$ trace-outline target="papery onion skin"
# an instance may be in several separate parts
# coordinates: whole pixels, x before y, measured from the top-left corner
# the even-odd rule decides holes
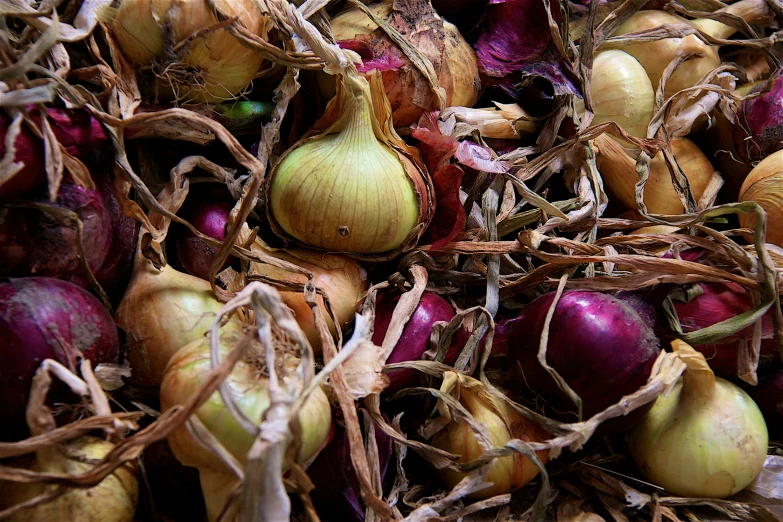
[[[457,372],[446,372],[441,390],[454,396],[454,392],[448,392],[451,380],[458,379],[459,390],[455,398],[480,424],[487,428],[494,447],[503,447],[512,439],[519,439],[526,442],[539,442],[547,439],[549,434],[536,424],[516,412],[510,405],[495,398],[490,397],[481,383],[467,376],[454,377]],[[483,499],[511,492],[522,487],[538,475],[540,470],[534,463],[520,453],[514,453],[513,455],[499,458],[492,464],[485,480],[494,485],[471,494],[468,498]],[[434,436],[431,443],[434,447],[459,455],[458,463],[466,463],[477,459],[484,453],[468,423],[452,419],[450,423]],[[467,474],[444,469],[437,474],[448,487],[453,488]],[[548,451],[540,451],[535,453],[542,463],[547,463]]]
[[[734,127],[734,135],[735,147],[742,159],[748,162],[760,161],[776,151],[783,149],[783,71],[778,71],[770,80],[770,85],[762,84],[757,86],[751,90],[750,94],[764,93],[757,97],[743,100],[738,115],[738,120]]]
[[[763,416],[751,398],[737,386],[702,370],[692,375],[691,363],[686,360],[687,368],[684,376],[667,395],[660,396],[640,424],[629,434],[628,445],[632,458],[648,480],[679,496],[699,498],[724,498],[737,493],[751,483],[763,468],[767,453],[768,435]],[[705,362],[703,367],[710,371]],[[703,360],[702,354],[695,354]]]
[[[752,201],[760,205],[767,214],[766,242],[779,246],[783,246],[783,222],[783,149],[768,156],[753,169],[743,183],[739,195],[739,202]],[[746,228],[755,229],[756,225],[756,214],[739,214],[740,225]],[[747,236],[748,241],[752,240],[751,236]]]
[[[357,262],[345,256],[301,249],[269,250],[261,248],[257,243],[250,248],[255,251],[259,250],[268,255],[294,264],[313,273],[315,286],[324,290],[329,300],[331,308],[337,317],[340,329],[344,332],[352,322],[368,284],[367,272]],[[306,303],[303,292],[281,291],[280,295],[282,300],[293,312],[296,320],[316,353],[320,353],[322,344],[310,306]],[[251,278],[262,276],[276,280],[307,283],[307,276],[286,271],[268,264],[252,262],[250,270]],[[338,330],[326,308],[323,299],[319,294],[316,299],[325,318],[331,334],[335,335]]]
[[[210,359],[209,338],[194,341],[173,355],[167,368],[160,389],[161,409],[165,411],[178,404],[183,404],[194,395],[212,370]],[[270,403],[266,377],[260,375],[255,353],[250,349],[246,358],[240,360],[226,380],[237,405],[252,421],[258,424]],[[242,463],[246,461],[247,454],[255,440],[233,417],[217,391],[194,413],[204,425],[223,445],[228,451]],[[326,394],[319,388],[313,392],[304,404],[299,415],[301,426],[301,444],[298,455],[300,461],[306,461],[316,455],[325,444],[331,428],[331,408]],[[183,426],[168,437],[171,448],[179,461],[186,465],[221,472],[227,468],[213,452],[205,451],[200,443],[191,437],[187,429]],[[235,332],[221,332],[220,351],[223,358],[240,338]],[[283,365],[289,369],[296,360],[290,357]]]
[[[0,386],[3,391],[3,399],[0,403],[0,423],[3,427],[3,437],[9,435],[13,436],[22,429],[29,390],[33,376],[42,361],[48,358],[56,360],[67,366],[79,355],[89,359],[95,367],[101,363],[118,363],[119,345],[116,328],[109,312],[95,297],[82,288],[67,282],[50,278],[31,277],[11,280],[0,284],[0,348],[2,364],[0,375]],[[79,354],[70,354],[60,341],[64,341],[77,350]]]
[[[562,295],[550,323],[546,357],[547,364],[556,371],[583,401],[583,418],[587,419],[616,403],[624,396],[635,392],[646,383],[660,351],[659,343],[652,329],[633,307],[608,294],[584,291],[566,291]],[[571,412],[565,417],[572,422],[576,420],[576,407],[537,360],[537,356],[545,319],[556,294],[551,292],[533,301],[520,314],[524,319],[516,323],[509,345],[509,354],[523,379],[520,391],[524,393],[529,389],[544,396],[562,416],[565,411]],[[627,430],[641,419],[648,406],[602,424],[600,428],[604,433],[615,433]]]
[[[133,522],[138,500],[138,481],[136,475],[136,465],[132,462],[127,462],[118,467],[98,484],[90,488],[71,487],[62,495],[33,507],[20,510],[6,519],[13,522],[43,521],[114,522]],[[59,448],[53,447],[46,450],[54,453],[36,459],[30,469],[42,473],[62,473],[72,475],[80,475],[93,469],[115,446],[109,442],[90,436],[84,436],[67,443]],[[0,482],[0,507],[8,508],[57,487],[57,485],[31,484],[16,482]]]
[[[81,286],[89,287],[89,280],[83,269],[77,236],[76,223],[70,226],[61,223],[46,211],[36,208],[10,208],[0,216],[0,275],[15,277],[38,276],[69,280]],[[99,192],[68,182],[61,184],[56,202],[49,203],[47,198],[36,203],[52,207],[56,210],[73,212],[82,223],[82,247],[89,267],[95,273],[101,266],[108,254],[112,238],[112,217]]]
[[[387,364],[420,360],[423,354],[430,348],[429,344],[432,328],[435,322],[442,321],[448,322],[455,316],[452,306],[444,299],[433,292],[425,291],[413,314],[405,326],[399,340],[386,361]],[[400,296],[391,294],[387,292],[379,295],[376,302],[376,312],[375,325],[372,341],[376,346],[381,346]],[[415,386],[418,380],[419,371],[412,369],[401,369],[387,374],[390,382],[384,393],[391,394],[404,388]],[[445,364],[453,364],[460,352],[450,349],[446,355]]]
[[[125,331],[129,349],[128,357],[134,381],[142,386],[156,386],[160,384],[165,369],[171,356],[188,343],[201,338],[211,327],[213,322],[223,305],[215,296],[209,283],[203,279],[180,272],[168,265],[159,270],[138,254],[132,279],[115,314],[116,324]],[[238,320],[232,319],[222,328],[231,330],[241,328]]]
[[[360,72],[380,71],[386,93],[392,107],[392,118],[395,127],[409,126],[417,122],[425,111],[437,109],[436,97],[430,90],[424,77],[383,31],[358,9],[349,9],[332,19],[332,31],[336,41],[342,47],[358,52],[363,59],[364,65],[359,67]],[[375,15],[387,21],[410,40],[435,65],[439,84],[446,92],[446,106],[472,106],[477,100],[480,83],[475,54],[455,26],[448,22],[443,22],[443,35],[437,36],[437,27],[424,24],[434,12],[428,2],[417,2],[417,9],[423,10],[411,19],[411,12],[397,14],[391,2],[372,3],[369,7]],[[321,90],[328,95],[334,95],[334,88],[327,82],[334,81],[330,78],[320,78]],[[427,39],[417,40],[418,33],[428,34],[433,31],[434,43]],[[443,46],[433,48],[433,44]]]
[[[649,78],[640,63],[629,54],[616,50],[606,50],[596,54],[594,59],[591,92],[594,114],[593,125],[610,121],[616,122],[629,134],[636,137],[646,137],[648,126],[653,116],[654,102],[654,90]]]
[[[184,0],[132,0],[121,3],[112,27],[115,36],[125,56],[136,65],[143,66],[163,61],[156,91],[163,97],[172,96],[179,100],[192,103],[216,103],[230,99],[248,87],[264,61],[260,54],[243,45],[225,29],[211,30],[191,41],[184,52],[176,53],[173,46],[218,22],[213,12],[213,8],[230,17],[234,16],[252,33],[265,40],[268,36],[269,17],[263,14],[253,1],[219,0],[213,2]]]

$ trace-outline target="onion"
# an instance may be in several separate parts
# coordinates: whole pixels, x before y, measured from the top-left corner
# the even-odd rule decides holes
[[[44,359],[55,359],[67,366],[75,364],[77,357],[86,357],[95,365],[102,363],[117,363],[119,348],[116,328],[108,311],[99,301],[85,290],[68,282],[49,278],[31,277],[0,283],[0,358],[3,362],[0,383],[3,390],[3,400],[0,404],[0,423],[3,427],[4,435],[11,434],[23,425],[28,393],[34,373]],[[76,353],[71,352],[68,347],[76,348]]]
[[[89,281],[82,265],[77,237],[77,223],[64,223],[45,210],[21,207],[8,209],[0,218],[0,275],[19,277],[34,275],[69,280],[81,286],[89,286]],[[112,236],[112,217],[99,192],[91,190],[66,182],[61,185],[55,202],[50,204],[45,199],[35,204],[54,207],[55,211],[65,210],[75,213],[82,223],[82,244],[87,263],[94,274],[101,266],[109,252]]]
[[[128,358],[131,364],[133,380],[144,386],[158,386],[170,357],[182,347],[195,340],[202,338],[211,327],[215,316],[223,307],[215,296],[209,283],[203,279],[180,272],[167,265],[158,270],[138,249],[131,280],[115,315],[116,324],[125,331],[129,348]],[[242,327],[237,319],[232,319],[222,328],[232,330]]]
[[[211,184],[204,188],[197,186],[192,188],[186,201],[180,209],[178,215],[190,223],[200,232],[208,236],[221,241],[225,240],[230,213],[234,205],[234,201],[223,187],[216,187]],[[172,236],[176,237],[178,259],[185,270],[192,275],[208,280],[211,263],[218,249],[195,236],[183,226],[172,227]],[[227,268],[232,261],[229,257],[221,269]]]
[[[725,283],[698,283],[698,288],[701,294],[687,302],[671,299],[684,333],[688,333],[708,327],[746,312],[754,308],[753,300],[751,294],[737,283],[729,282]],[[732,378],[737,376],[739,356],[741,344],[752,340],[754,327],[750,326],[741,331],[712,343],[692,347],[704,354],[713,372],[721,377]],[[775,341],[772,314],[772,309],[762,317],[762,343],[761,356],[769,358],[775,356],[777,350]]]
[[[83,157],[108,142],[108,138],[101,124],[84,110],[69,110],[49,108],[47,112],[47,118],[57,140],[66,152],[76,157]],[[43,142],[23,123],[14,142],[15,154],[13,160],[24,165],[21,170],[0,184],[0,200],[7,200],[21,195],[35,188],[46,180]],[[0,158],[6,154],[6,138],[12,120],[4,114],[0,114]],[[40,127],[40,113],[34,109],[29,111],[32,120]]]
[[[193,438],[187,428],[183,426],[171,434],[168,440],[177,459],[185,465],[198,467],[210,520],[215,520],[226,500],[226,496],[236,479],[217,456],[204,448],[198,440]],[[189,400],[212,372],[209,339],[197,339],[174,354],[166,370],[160,389],[161,407],[163,411]],[[244,358],[238,362],[226,380],[232,396],[240,409],[255,425],[260,423],[270,403],[267,387],[268,380],[263,371],[265,362],[261,345],[254,342],[247,350]],[[194,413],[206,428],[240,463],[245,464],[248,453],[256,438],[247,432],[233,417],[217,391]],[[314,457],[326,443],[331,427],[331,409],[326,395],[319,387],[305,401],[299,414],[301,429],[301,442],[297,460],[304,462]],[[298,363],[290,348],[273,328],[276,343],[278,375],[283,384]],[[221,332],[219,347],[223,357],[240,338],[237,332]]]
[[[776,151],[783,149],[783,71],[778,71],[767,83],[759,85],[751,90],[750,94],[763,93],[758,97],[744,100],[738,112],[738,121],[734,127],[734,136],[735,146],[742,159],[749,162],[760,161]]]
[[[751,390],[751,396],[756,403],[763,415],[770,431],[775,431],[780,432],[783,427],[783,370],[774,373],[760,380],[759,384]]]
[[[779,246],[783,246],[783,228],[779,225],[783,219],[783,150],[779,150],[768,156],[754,167],[741,186],[738,202],[751,201],[757,203],[766,213],[767,220],[766,235],[766,242]],[[740,214],[739,219],[741,226],[752,229],[756,226],[755,215],[747,214]]]
[[[138,496],[138,486],[135,463],[127,462],[120,466],[95,486],[88,488],[73,487],[51,501],[18,511],[5,520],[13,522],[44,521],[113,522],[133,522]],[[85,436],[62,445],[48,446],[37,452],[35,460],[29,466],[29,470],[41,473],[80,475],[93,469],[114,447],[112,443],[90,436]],[[58,486],[41,483],[0,482],[0,508],[8,508],[50,491]]]
[[[252,246],[253,251],[260,251],[275,258],[292,263],[312,273],[316,287],[323,289],[329,299],[330,305],[338,320],[340,329],[345,330],[352,322],[368,284],[366,271],[355,261],[343,255],[329,254],[301,249],[274,250],[263,247],[259,241]],[[320,353],[321,341],[310,306],[306,302],[302,292],[279,291],[284,303],[292,310],[299,325],[316,353]],[[305,284],[308,278],[302,274],[292,273],[267,264],[252,262],[249,271],[250,278],[263,277],[276,280]],[[325,307],[322,296],[315,297],[333,336],[337,333],[337,328]]]
[[[581,399],[584,418],[589,418],[616,403],[624,396],[634,392],[646,383],[660,350],[659,343],[651,328],[635,308],[612,296],[596,292],[568,291],[562,295],[550,323],[546,355],[546,363],[557,372]],[[540,394],[559,412],[570,412],[568,418],[573,421],[576,407],[537,360],[537,356],[545,319],[554,299],[555,293],[549,293],[533,301],[519,316],[522,320],[516,323],[509,346],[509,355],[526,383],[520,385],[524,393],[526,387]],[[629,428],[639,421],[645,409],[641,408],[624,417],[610,420],[600,427],[605,432],[618,432]]]
[[[224,28],[212,28],[218,22],[216,11],[227,18],[237,17],[235,24],[251,36],[266,42],[271,26],[270,19],[252,0],[218,0],[214,2],[182,0],[135,0],[121,3],[112,27],[115,36],[126,57],[138,66],[150,66],[156,78],[155,94],[190,103],[214,103],[230,99],[248,87],[258,72],[264,59],[261,54],[246,46]]]
[[[687,365],[684,376],[667,395],[659,397],[644,419],[629,435],[628,443],[632,458],[648,480],[676,495],[700,498],[725,498],[740,491],[752,482],[762,469],[766,459],[768,435],[763,416],[751,398],[737,386],[714,376],[702,355],[683,342],[676,339],[671,345]]]
[[[396,0],[379,2],[368,6],[374,15],[389,23],[402,34],[425,56],[430,60],[435,68],[439,85],[446,91],[446,106],[472,106],[477,100],[480,82],[475,54],[454,25],[441,19],[427,2],[417,2]],[[332,20],[332,31],[335,39],[341,47],[355,51],[361,56],[364,63],[359,68],[360,73],[368,73],[373,70],[380,71],[384,88],[392,108],[392,119],[395,127],[409,126],[417,122],[425,111],[438,109],[437,100],[424,77],[405,55],[367,15],[357,8],[344,11]],[[318,81],[325,95],[330,96],[335,93],[329,78],[323,77]]]
[[[530,420],[520,414],[506,402],[490,394],[481,382],[458,372],[448,371],[444,375],[440,391],[458,401],[473,417],[478,423],[487,429],[494,447],[504,447],[512,438],[528,442],[536,442],[548,439],[548,433]],[[485,479],[491,486],[471,494],[469,498],[482,499],[508,493],[522,487],[539,474],[539,468],[520,452],[510,456],[498,458],[491,466]],[[472,462],[484,454],[469,424],[463,420],[452,417],[449,408],[439,398],[438,411],[445,426],[435,434],[431,442],[434,447],[459,455],[458,463]],[[468,472],[458,472],[445,469],[437,472],[441,479],[449,487],[454,488]],[[543,463],[547,462],[548,452],[544,450],[535,454]]]
[[[307,472],[315,487],[311,494],[311,498],[320,516],[335,522],[363,522],[365,518],[365,508],[361,498],[361,492],[357,476],[350,455],[350,443],[344,428],[336,423],[334,437],[308,468]],[[382,483],[386,474],[393,450],[392,439],[375,425],[374,431],[378,452],[379,469]]]
[[[425,290],[418,305],[407,323],[396,345],[386,360],[386,364],[420,360],[423,355],[429,348],[430,337],[434,323],[440,321],[449,322],[454,316],[454,310],[447,301],[434,293]],[[389,292],[378,295],[376,303],[376,315],[372,343],[381,347],[400,296]],[[418,372],[414,369],[401,369],[387,373],[390,383],[384,392],[390,394],[408,387],[416,386],[418,379]],[[453,364],[459,354],[458,350],[450,349],[447,354],[445,364]],[[457,347],[457,343],[452,346]]]

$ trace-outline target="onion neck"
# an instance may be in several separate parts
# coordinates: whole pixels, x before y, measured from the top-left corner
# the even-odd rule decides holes
[[[764,21],[769,15],[769,8],[764,0],[741,0],[718,11],[734,15],[740,17],[750,24],[755,24]],[[735,28],[714,20],[708,19],[698,19],[690,22],[701,31],[714,38],[723,39],[727,39],[733,35],[737,30]]]
[[[707,363],[704,355],[694,349],[686,343],[678,339],[672,342],[672,346],[675,352],[686,365],[686,369],[683,378],[682,396],[685,401],[697,400],[701,401],[712,398],[716,390],[716,379],[714,374]]]

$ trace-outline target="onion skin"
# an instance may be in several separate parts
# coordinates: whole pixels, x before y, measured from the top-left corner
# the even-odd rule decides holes
[[[0,284],[0,347],[3,370],[0,374],[0,386],[3,390],[3,400],[0,405],[0,422],[5,436],[23,425],[27,398],[33,375],[43,360],[49,358],[56,360],[67,366],[75,361],[58,340],[51,330],[55,329],[61,339],[68,343],[95,366],[101,363],[118,363],[119,346],[116,328],[109,312],[98,300],[85,290],[73,284],[56,279],[35,277],[9,280]]]
[[[89,285],[89,280],[83,270],[77,240],[76,226],[68,226],[58,223],[47,211],[31,208],[9,208],[0,218],[0,275],[16,277],[39,276],[68,280],[85,287]],[[83,224],[82,243],[87,262],[94,274],[100,268],[109,251],[112,237],[112,217],[99,192],[66,182],[61,185],[57,199],[51,206],[74,212]],[[50,205],[46,200],[39,203]]]
[[[454,316],[453,308],[447,301],[434,293],[425,290],[418,305],[404,328],[399,340],[386,361],[387,364],[420,360],[423,355],[429,348],[430,337],[434,323],[440,321],[450,321]],[[400,296],[388,292],[378,296],[376,303],[376,314],[374,330],[372,341],[376,346],[381,346]],[[384,389],[384,394],[391,394],[402,389],[417,385],[419,372],[414,369],[407,368],[387,373],[390,383],[388,387]],[[451,348],[446,355],[445,364],[453,364],[460,353]]]
[[[337,522],[365,522],[365,509],[361,497],[361,492],[357,476],[350,457],[350,444],[344,428],[336,423],[334,437],[308,468],[307,472],[316,488],[311,492],[312,500],[322,519]],[[379,458],[381,483],[386,475],[393,451],[393,440],[375,425],[374,430]]]
[[[738,114],[738,120],[734,128],[734,136],[735,146],[741,158],[747,162],[756,162],[783,148],[783,72],[779,72],[770,80],[771,85],[760,84],[751,90],[750,94],[763,93],[759,97],[743,100]]]
[[[367,273],[357,262],[343,255],[325,253],[301,249],[267,250],[255,243],[251,248],[285,261],[290,262],[313,273],[315,286],[324,290],[328,297],[333,311],[337,316],[340,329],[345,330],[352,322],[368,285]],[[302,292],[288,292],[280,290],[280,294],[283,301],[293,312],[297,322],[304,332],[315,352],[321,353],[321,339],[316,327],[312,311],[306,302]],[[308,281],[306,275],[293,273],[266,264],[252,262],[250,272],[252,277],[262,276],[277,280],[290,281],[304,284]],[[316,300],[325,318],[331,334],[335,336],[337,329],[330,315],[327,311],[322,297],[318,295]]]
[[[752,169],[743,183],[739,195],[738,202],[752,201],[760,205],[767,214],[766,242],[779,246],[783,246],[783,227],[779,225],[783,220],[783,149],[768,156]],[[756,227],[756,216],[749,214],[740,214],[739,218],[741,226],[752,229]],[[752,237],[746,236],[747,241],[752,242]]]
[[[156,386],[160,384],[165,369],[171,356],[188,343],[201,338],[211,327],[215,317],[223,306],[214,295],[209,283],[203,279],[180,272],[168,265],[159,270],[137,252],[137,261],[131,281],[115,314],[116,324],[125,331],[129,348],[128,358],[132,369],[132,378],[139,384],[145,386]],[[232,319],[222,328],[232,330],[240,327],[238,320]]]
[[[384,88],[392,108],[392,118],[395,127],[409,126],[417,122],[425,111],[438,109],[436,99],[423,76],[382,30],[358,9],[349,9],[332,19],[332,29],[335,39],[340,46],[354,50],[362,56],[365,65],[358,68],[361,73],[367,73],[374,69],[381,72]],[[437,17],[428,2],[416,1],[416,14],[411,18],[411,12],[396,11],[392,2],[378,2],[368,6],[374,14],[390,23],[435,64],[439,85],[446,90],[446,106],[472,106],[477,100],[480,83],[475,53],[463,38],[456,27],[448,22],[443,21],[443,33],[438,38]],[[333,79],[320,78],[321,89],[326,96],[334,95]]]
[[[90,488],[69,488],[67,492],[51,501],[18,512],[6,519],[13,522],[43,521],[114,522],[133,522],[138,500],[138,483],[136,475],[136,467],[131,461],[120,466],[98,484]],[[85,436],[69,442],[64,446],[53,446],[39,452],[37,458],[30,469],[42,473],[62,473],[72,475],[79,475],[90,471],[106,455],[114,448],[113,444],[95,437]],[[7,508],[57,487],[56,485],[30,484],[15,482],[0,482],[0,507]]]
[[[724,498],[739,492],[754,480],[764,466],[767,451],[768,435],[763,416],[751,398],[736,385],[714,376],[702,355],[680,341],[672,344],[687,366],[684,375],[667,395],[660,396],[642,421],[628,436],[628,445],[632,458],[648,480],[679,496],[699,498]]]
[[[660,350],[659,343],[651,328],[634,308],[612,296],[596,292],[568,291],[562,295],[550,324],[546,359],[583,401],[583,418],[587,419],[616,403],[624,396],[634,392],[646,383]],[[519,316],[525,318],[516,323],[509,346],[509,354],[527,384],[521,385],[545,396],[558,411],[576,412],[576,407],[536,359],[546,316],[555,297],[553,292],[535,299]],[[612,419],[600,426],[604,433],[625,431],[638,422],[648,407],[643,407],[623,417]],[[573,421],[577,418],[570,413],[567,418]]]

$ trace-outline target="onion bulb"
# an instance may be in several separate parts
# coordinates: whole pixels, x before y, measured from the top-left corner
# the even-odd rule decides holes
[[[215,520],[222,507],[231,488],[225,486],[228,479],[236,479],[217,456],[205,449],[198,440],[193,438],[187,428],[183,426],[171,434],[168,440],[174,454],[181,463],[198,468],[210,520]],[[171,359],[160,387],[161,407],[164,411],[176,405],[183,404],[194,395],[212,371],[209,338],[195,341],[175,353]],[[241,411],[255,424],[260,424],[265,412],[270,404],[263,349],[259,343],[252,343],[226,380],[232,397]],[[256,439],[233,418],[217,391],[194,413],[204,426],[240,463],[245,464],[247,454]],[[331,408],[326,394],[319,387],[306,400],[299,414],[301,433],[298,461],[304,462],[314,457],[326,443],[331,429]],[[296,368],[298,360],[283,336],[274,330],[278,377],[284,382]],[[219,346],[223,358],[241,338],[239,333],[222,331]],[[219,483],[224,484],[220,492],[216,489]],[[215,483],[215,477],[226,479]]]
[[[591,84],[591,94],[594,114],[593,125],[613,120],[632,136],[646,138],[648,126],[653,116],[654,104],[654,89],[641,64],[629,54],[616,50],[606,50],[595,54]]]
[[[128,462],[120,466],[95,486],[89,488],[69,487],[65,493],[49,501],[16,512],[5,520],[13,522],[41,521],[120,522],[133,522],[138,498],[138,484],[135,464]],[[114,444],[92,436],[84,436],[64,444],[47,446],[37,452],[34,461],[27,466],[34,472],[78,475],[88,472],[106,455],[114,448]],[[50,491],[58,486],[40,483],[0,482],[0,509],[8,508]]]
[[[133,379],[141,385],[158,386],[170,357],[179,349],[192,341],[202,338],[211,327],[215,317],[222,307],[222,303],[217,300],[208,282],[200,278],[180,272],[167,265],[158,270],[143,254],[139,247],[131,280],[115,315],[116,324],[126,332],[129,349],[129,358]],[[241,329],[239,321],[233,318],[222,329]]]
[[[770,80],[769,85],[762,83],[752,88],[750,94],[760,94],[759,96],[743,100],[739,111],[737,124],[733,126],[734,145],[741,158],[746,161],[759,161],[779,150],[783,149],[783,70],[779,70]]]
[[[494,447],[504,447],[512,438],[528,442],[538,442],[548,439],[548,433],[537,425],[520,414],[504,401],[490,394],[481,382],[459,372],[447,371],[444,375],[440,391],[458,401],[473,417],[477,422],[486,428]],[[471,494],[471,498],[482,499],[511,492],[522,487],[538,475],[540,469],[520,452],[509,456],[498,458],[491,466],[485,480],[491,482],[491,486]],[[458,463],[473,462],[484,453],[468,423],[452,417],[448,407],[443,401],[438,400],[438,411],[445,426],[435,434],[431,441],[432,446],[459,455]],[[446,470],[439,471],[440,478],[448,487],[453,488],[468,473]],[[538,451],[537,456],[542,463],[547,463],[548,451]]]
[[[151,66],[156,78],[156,94],[188,103],[215,103],[233,98],[247,87],[257,74],[263,61],[262,55],[244,45],[224,28],[213,28],[219,22],[214,12],[219,12],[226,18],[237,17],[235,24],[243,26],[246,31],[264,40],[268,39],[271,21],[252,0],[134,0],[121,2],[112,27],[115,36],[125,56],[137,66]]]
[[[739,492],[752,482],[762,469],[766,459],[768,434],[764,419],[758,407],[748,395],[734,384],[714,376],[703,355],[679,339],[671,343],[675,351],[687,365],[684,375],[668,395],[659,397],[644,419],[629,435],[628,444],[632,458],[648,480],[676,495],[699,498],[724,498]]]
[[[752,201],[758,204],[763,208],[767,215],[766,241],[783,247],[783,198],[783,149],[768,156],[753,169],[743,183],[739,195],[739,202]],[[739,219],[742,226],[748,228],[754,228],[756,224],[756,214],[740,214]]]
[[[338,93],[328,104],[324,117],[316,123],[316,129],[286,152],[275,165],[266,181],[267,214],[274,229],[284,237],[330,251],[390,257],[413,246],[431,218],[433,209],[432,185],[418,160],[391,128],[389,121],[389,108],[377,73],[369,82],[351,70],[338,77]]]
[[[636,170],[636,162],[617,141],[604,134],[595,139],[597,165],[608,190],[615,197],[629,210],[636,210],[635,187],[638,177]],[[683,214],[685,209],[674,187],[668,167],[661,151],[650,162],[650,173],[645,185],[644,200],[648,212],[655,214]],[[673,138],[671,142],[672,150],[678,165],[688,181],[693,198],[698,202],[715,173],[710,161],[697,145],[687,138]]]
[[[480,84],[477,60],[473,50],[454,25],[441,19],[428,2],[415,2],[383,1],[368,6],[375,16],[389,23],[409,40],[434,65],[438,83],[446,92],[446,106],[473,106],[477,99]],[[340,46],[357,52],[362,58],[363,64],[357,68],[364,74],[376,70],[380,72],[384,88],[392,108],[392,119],[395,127],[409,126],[417,122],[424,112],[438,109],[437,99],[426,79],[392,40],[365,14],[357,7],[345,11],[334,18],[331,23],[334,38]],[[323,75],[319,80],[322,92],[328,96],[334,95],[334,79]]]
[[[265,254],[294,264],[312,273],[316,287],[323,289],[329,299],[330,306],[337,317],[340,329],[346,329],[353,320],[368,284],[366,271],[355,261],[346,256],[299,249],[275,250],[267,248],[258,240],[251,248],[255,251],[261,251]],[[302,292],[284,291],[280,290],[280,295],[283,301],[293,312],[296,320],[316,353],[320,353],[321,341],[310,306],[306,302]],[[250,279],[260,277],[303,284],[307,282],[306,275],[289,272],[268,264],[252,262],[248,271]],[[337,327],[325,307],[323,299],[319,294],[316,298],[332,335],[336,335]]]

